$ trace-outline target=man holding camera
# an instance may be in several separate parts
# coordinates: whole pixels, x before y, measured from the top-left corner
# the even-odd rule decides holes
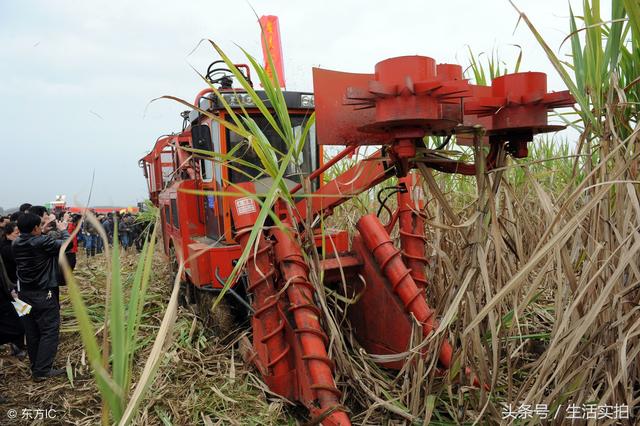
[[[55,217],[46,214],[40,215],[29,212],[18,217],[19,237],[13,242],[12,247],[16,262],[20,299],[32,306],[31,312],[22,318],[27,340],[27,349],[31,363],[32,374],[35,382],[66,373],[64,369],[54,369],[53,364],[59,343],[60,311],[58,286],[60,278],[58,262],[58,256],[64,241],[68,236],[67,225],[64,221],[55,221]],[[52,229],[53,226],[58,230],[60,239],[55,239],[49,235],[42,235],[43,229]]]

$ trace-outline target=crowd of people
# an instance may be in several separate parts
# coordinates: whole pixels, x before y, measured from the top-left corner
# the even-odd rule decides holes
[[[0,217],[0,345],[9,344],[12,355],[23,359],[28,355],[33,381],[39,381],[65,374],[65,368],[55,368],[54,364],[59,342],[60,318],[59,287],[66,284],[59,258],[62,249],[72,271],[76,265],[76,257],[80,246],[84,246],[88,259],[103,251],[103,240],[98,229],[87,220],[81,221],[82,215],[63,212],[54,215],[47,208],[24,203],[18,211],[8,216]],[[113,244],[115,227],[117,226],[119,241],[125,251],[134,245],[141,250],[143,238],[143,228],[131,214],[110,213],[97,216],[109,244]],[[28,304],[31,308],[26,312],[18,312]],[[0,394],[0,403],[5,399]]]
[[[144,241],[144,231],[145,225],[136,221],[136,217],[130,213],[126,213],[122,214],[118,213],[109,213],[97,215],[97,219],[104,230],[109,244],[113,245],[114,227],[117,222],[119,243],[124,250],[127,250],[134,246],[140,251]],[[83,231],[78,237],[79,244],[83,244],[85,248],[87,256],[91,257],[103,252],[104,248],[104,243],[97,230],[91,222],[85,221],[83,227]]]

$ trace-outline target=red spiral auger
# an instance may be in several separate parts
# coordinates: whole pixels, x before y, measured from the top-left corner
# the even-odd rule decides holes
[[[401,257],[400,251],[396,249],[389,235],[377,217],[373,214],[369,214],[362,217],[356,224],[365,244],[376,260],[381,269],[408,312],[412,314],[422,326],[423,334],[426,337],[439,326],[434,317],[435,313],[428,305],[422,291],[411,276],[411,272],[405,265]],[[444,340],[440,348],[438,358],[442,367],[449,369],[451,364],[453,351],[449,342]]]
[[[314,302],[314,286],[309,280],[309,270],[300,246],[295,237],[296,233],[288,218],[282,219],[287,229],[273,229],[270,234],[275,240],[274,249],[275,259],[281,274],[280,286],[285,289],[290,303],[289,311],[293,316],[295,324],[295,332],[301,344],[302,358],[307,364],[311,383],[310,387],[316,394],[320,410],[311,410],[317,417],[323,417],[322,424],[329,425],[350,425],[350,420],[341,405],[339,400],[341,393],[336,387],[333,375],[334,365],[327,353],[328,338],[324,332],[320,322],[321,312]],[[314,403],[309,401],[309,406]]]
[[[434,317],[436,312],[429,308],[422,291],[416,284],[409,269],[405,265],[402,259],[400,251],[395,248],[387,231],[374,214],[370,214],[362,217],[358,222],[356,226],[368,250],[372,253],[384,275],[390,282],[394,292],[398,295],[406,310],[414,316],[422,326],[423,336],[427,336],[438,327],[438,323]],[[441,367],[448,370],[451,366],[453,355],[453,349],[450,343],[444,339],[439,349],[438,358]],[[464,372],[471,377],[474,386],[481,386],[479,379],[467,366]],[[489,390],[488,384],[481,384],[484,389]]]
[[[426,241],[425,230],[425,220],[419,212],[424,208],[424,202],[421,193],[422,189],[415,181],[419,178],[413,172],[406,177],[399,179],[399,183],[405,185],[407,192],[398,192],[398,218],[399,224],[400,244],[402,251],[402,257],[406,265],[411,270],[411,275],[417,286],[424,291],[427,285],[426,268],[428,263],[425,245]]]
[[[279,378],[289,375],[292,369],[290,353],[292,348],[286,339],[284,328],[286,321],[278,303],[278,294],[275,284],[275,270],[271,259],[272,245],[265,237],[262,230],[258,235],[255,243],[257,247],[251,247],[249,255],[245,265],[248,283],[248,291],[253,294],[254,320],[261,330],[254,330],[254,338],[259,337],[259,343],[266,346],[266,351],[261,351],[254,340],[254,347],[259,355],[262,352],[261,362],[257,364],[266,378],[270,377]],[[233,207],[231,210],[236,232],[235,237],[243,252],[250,243],[250,234],[257,221],[259,209],[255,200],[250,197],[240,197],[234,196],[231,201]],[[255,193],[255,187],[251,182],[238,185],[248,193]],[[287,395],[287,388],[273,390]]]
[[[291,368],[287,358],[290,348],[284,337],[283,331],[284,327],[284,320],[278,308],[278,298],[274,283],[275,270],[272,265],[269,254],[273,247],[261,233],[257,240],[257,250],[251,252],[246,263],[246,268],[248,279],[248,291],[254,294],[253,301],[254,317],[261,322],[265,333],[259,341],[267,346],[269,358],[266,367],[269,375],[278,376],[287,374]],[[236,239],[244,251],[252,228],[245,228],[236,233]]]

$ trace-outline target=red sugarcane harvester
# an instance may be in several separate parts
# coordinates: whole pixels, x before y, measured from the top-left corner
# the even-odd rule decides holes
[[[348,319],[360,346],[370,354],[385,355],[407,353],[415,319],[426,337],[438,327],[435,311],[429,307],[424,289],[428,289],[424,202],[417,168],[469,175],[490,171],[507,154],[519,159],[528,156],[527,145],[536,134],[558,130],[563,127],[548,125],[547,114],[553,108],[571,106],[574,101],[568,91],[547,93],[545,73],[529,72],[510,74],[493,79],[491,86],[474,86],[463,78],[460,65],[440,64],[425,56],[402,56],[377,62],[374,74],[356,74],[313,68],[314,93],[283,91],[294,133],[301,131],[313,110],[316,114],[316,125],[309,133],[300,157],[286,178],[292,193],[302,193],[301,174],[309,179],[311,188],[293,210],[278,202],[272,209],[286,228],[270,226],[262,228],[241,275],[224,295],[244,308],[252,328],[252,361],[270,390],[290,400],[302,402],[325,425],[350,425],[333,373],[334,365],[328,354],[328,339],[309,273],[308,258],[303,247],[325,248],[326,256],[320,260],[325,286],[347,290],[347,296],[360,295],[348,309]],[[238,187],[250,194],[262,193],[271,183],[252,168],[215,161],[183,147],[222,153],[243,152],[243,160],[259,164],[258,158],[241,137],[195,109],[184,113],[181,132],[160,138],[141,164],[147,177],[151,201],[160,208],[165,252],[175,262],[188,258],[183,278],[186,301],[208,305],[219,292],[247,244],[261,207],[251,196],[238,195]],[[386,225],[373,213],[359,218],[351,239],[346,231],[301,232],[300,219],[330,215],[338,205],[396,176],[397,208]],[[246,110],[275,148],[283,152],[285,145],[243,90],[233,87],[233,75],[218,60],[209,67],[207,77],[238,115]],[[489,145],[482,169],[424,148],[425,136],[457,137],[460,142],[472,134],[482,156]],[[363,145],[376,145],[382,148],[330,181],[324,182],[321,174]],[[229,114],[211,88],[199,92],[193,105],[227,120]],[[437,355],[440,370],[451,367],[454,349],[445,339]],[[332,145],[347,146],[323,164],[324,147]],[[385,361],[382,366],[399,370],[405,361]],[[396,224],[399,229],[399,248],[389,236]],[[247,82],[251,79],[248,65],[238,64]],[[201,195],[207,191],[218,193],[226,190],[235,195]]]

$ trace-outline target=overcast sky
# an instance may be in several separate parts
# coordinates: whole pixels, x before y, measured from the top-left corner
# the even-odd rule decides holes
[[[149,150],[159,135],[180,130],[182,106],[165,100],[148,103],[160,95],[173,95],[191,100],[204,85],[191,66],[202,72],[216,56],[206,43],[191,53],[201,39],[208,38],[218,42],[237,62],[244,62],[236,44],[261,58],[259,28],[249,2],[206,0],[161,1],[139,0],[80,1],[62,0],[0,0],[0,119],[2,134],[0,206],[7,208],[26,202],[41,204],[52,200],[56,194],[66,194],[69,201],[86,202],[93,171],[96,175],[91,205],[129,205],[146,198],[146,185],[137,161]],[[497,48],[506,62],[513,63],[517,54],[514,44],[524,47],[522,69],[548,72],[550,90],[565,89],[525,24],[516,27],[517,15],[507,0],[337,1],[251,0],[257,14],[279,15],[288,90],[312,90],[311,66],[354,72],[372,72],[376,62],[389,57],[416,54],[434,57],[437,61],[467,64],[467,46],[480,53]],[[555,50],[568,32],[568,2],[556,0],[514,0],[536,25]],[[570,1],[579,15],[581,2]]]

